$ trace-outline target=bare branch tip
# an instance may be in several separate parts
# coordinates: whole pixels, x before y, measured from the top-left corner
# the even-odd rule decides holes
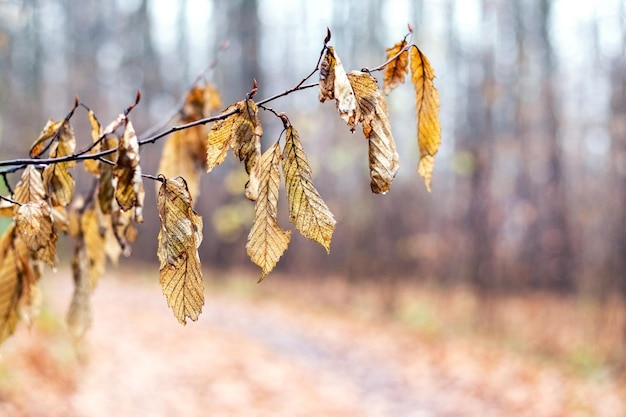
[[[257,81],[256,79],[253,79],[253,86],[252,90],[248,93],[247,97],[248,99],[252,99],[258,90],[258,86]]]
[[[414,29],[410,22],[409,23],[408,21],[407,26],[409,33],[413,34],[414,33]]]
[[[324,45],[326,46],[329,41],[331,40],[331,35],[332,37],[331,31],[329,27],[327,27],[327,34],[324,40]]]

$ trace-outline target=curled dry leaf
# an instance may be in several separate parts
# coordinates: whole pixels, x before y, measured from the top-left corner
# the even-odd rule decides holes
[[[20,180],[17,184],[12,198],[17,202],[23,204],[34,202],[43,201],[46,195],[42,178],[40,171],[36,169],[34,165],[29,165],[24,170]]]
[[[33,253],[36,259],[45,262],[53,268],[56,264],[56,250],[57,234],[53,227],[52,211],[49,205],[44,201],[25,203],[18,207],[15,218],[17,231],[20,237]]]
[[[13,222],[0,238],[0,343],[14,332],[20,317],[20,311],[28,311],[36,300],[30,294],[29,290],[38,281],[38,276],[29,264],[29,258],[30,250],[17,234],[16,227]]]
[[[144,194],[143,181],[141,175],[141,171],[138,141],[135,131],[130,120],[126,119],[124,132],[119,143],[117,162],[113,170],[114,175],[117,180],[115,192],[115,198],[121,209],[126,211],[135,208],[135,219],[138,223],[143,221],[142,213]]]
[[[166,142],[163,149],[158,172],[167,178],[182,176],[186,180],[193,202],[197,199],[199,192],[200,176],[202,172],[207,169],[207,155],[208,147],[206,127],[202,124],[188,129],[178,131],[172,134]],[[184,124],[194,122],[208,116],[217,110],[221,105],[220,95],[212,84],[193,87],[187,96],[182,110],[182,114],[178,122]]]
[[[260,177],[259,194],[255,207],[255,217],[253,225],[248,237],[247,252],[253,262],[260,266],[262,271],[261,280],[273,269],[288,246],[290,239],[291,231],[284,231],[277,222],[277,210],[280,179],[279,163],[281,159],[281,147],[277,141],[262,155],[259,166]]]
[[[352,71],[348,75],[357,99],[358,106],[358,121],[362,124],[364,135],[368,139],[369,151],[369,164],[371,184],[371,189],[374,193],[383,194],[387,192],[399,168],[399,157],[391,131],[386,102],[378,87],[376,80],[368,73]]]
[[[392,90],[398,87],[404,81],[409,69],[409,54],[408,50],[402,51],[407,45],[407,40],[403,40],[397,43],[392,47],[386,49],[386,56],[387,60],[394,59],[389,62],[386,67],[384,73],[383,93],[386,95]]]
[[[248,199],[254,201],[258,198],[259,174],[257,167],[261,154],[260,140],[263,130],[258,115],[258,108],[252,99],[247,99],[238,102],[228,107],[222,114],[235,113],[215,123],[208,136],[207,165],[207,173],[223,162],[230,147],[232,147],[235,155],[239,160],[244,162],[246,171],[249,177],[245,193]]]
[[[88,154],[94,154],[99,152],[101,147],[99,142],[101,137],[102,129],[100,123],[91,109],[88,109],[88,117],[90,122],[91,128],[91,135],[93,143],[95,144],[93,148]],[[84,167],[86,171],[94,175],[99,176],[99,166],[100,162],[96,159],[88,159],[84,161]]]
[[[418,168],[419,174],[424,178],[427,189],[430,191],[430,186],[434,164],[434,158],[439,148],[441,141],[441,131],[439,117],[439,94],[437,90],[434,86],[434,81],[435,75],[428,59],[417,47],[410,48],[410,59],[411,79],[415,89],[416,97],[416,104],[418,139],[418,145],[420,153],[420,160]]]
[[[114,166],[107,163],[99,163],[99,170],[98,193],[97,198],[100,209],[104,215],[112,212],[114,202],[117,206],[115,199],[115,192],[117,183],[117,179],[114,174]],[[102,141],[100,146],[102,151],[113,149],[117,149],[119,144],[119,140],[116,136],[111,136]],[[117,152],[112,154],[102,157],[113,162],[117,162]]]
[[[80,217],[80,235],[82,235],[82,243],[87,261],[86,265],[88,281],[92,289],[94,290],[99,280],[103,275],[105,271],[106,253],[103,249],[105,248],[105,236],[106,230],[100,227],[96,210],[92,208],[84,211]]]
[[[68,312],[66,318],[66,322],[70,331],[76,339],[81,339],[92,324],[92,320],[91,297],[93,288],[90,282],[89,271],[89,261],[83,236],[81,235],[77,241],[74,256],[72,262],[72,270],[74,282],[74,291]]]
[[[63,120],[56,122],[52,119],[49,119],[39,136],[34,143],[31,148],[29,152],[30,157],[33,158],[41,155],[45,151],[46,147],[46,142],[56,136],[58,131],[60,127],[64,124],[65,120]]]
[[[355,124],[356,101],[354,93],[342,64],[333,47],[328,46],[320,67],[319,95],[318,96],[321,103],[328,99],[335,99],[337,109],[341,117],[352,129]]]
[[[69,205],[73,197],[75,182],[69,171],[69,169],[75,166],[75,161],[67,161],[48,165],[44,170],[42,175],[44,184],[44,188],[50,196],[51,202],[53,206],[65,206]],[[73,155],[76,143],[73,131],[69,121],[65,121],[60,127],[56,141],[52,143],[50,150],[50,158],[60,158]]]
[[[333,215],[313,185],[311,180],[312,174],[310,166],[301,144],[298,133],[291,125],[286,124],[286,141],[283,153],[283,160],[282,164],[286,187],[291,221],[299,232],[304,236],[317,242],[330,252],[330,245],[336,222]]]
[[[186,183],[183,178],[169,179],[163,178],[157,199],[158,214],[161,222],[161,226],[158,238],[158,257],[160,261],[160,283],[169,307],[173,310],[175,316],[181,324],[186,324],[186,319],[196,320],[201,312],[204,301],[202,271],[197,249],[202,241],[202,218],[192,210],[192,204]]]

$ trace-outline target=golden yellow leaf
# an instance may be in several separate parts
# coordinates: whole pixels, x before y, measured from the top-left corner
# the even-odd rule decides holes
[[[75,166],[75,161],[68,161],[48,165],[44,170],[42,175],[44,184],[44,188],[50,195],[52,206],[67,206],[71,202],[73,195],[75,186],[75,182],[68,170]],[[72,155],[74,152],[76,143],[73,131],[69,122],[66,122],[61,125],[56,141],[52,143],[50,150],[50,158],[59,158]]]
[[[395,57],[392,61],[387,64],[384,73],[383,92],[386,96],[392,90],[398,87],[399,84],[404,83],[405,78],[408,73],[409,59],[409,53],[407,50],[400,53],[407,44],[407,40],[403,40],[397,43],[392,47],[386,49],[386,58],[389,60]]]
[[[0,200],[0,216],[13,218],[15,211],[17,206],[13,203],[10,202],[6,200]]]
[[[263,131],[258,115],[258,109],[253,100],[247,99],[238,102],[228,107],[222,114],[229,113],[236,110],[237,112],[214,124],[208,136],[207,167],[208,173],[216,166],[223,162],[230,147],[232,147],[235,155],[239,160],[244,162],[246,171],[250,178],[246,185],[245,196],[254,202],[258,196],[259,173],[256,167],[261,154],[260,141]]]
[[[311,179],[312,173],[297,132],[292,126],[288,125],[286,129],[286,141],[283,153],[283,160],[282,165],[285,181],[291,221],[302,235],[317,242],[330,252],[330,245],[336,221],[325,203],[313,185]]]
[[[106,229],[102,230],[98,222],[96,211],[92,208],[84,211],[80,217],[80,228],[82,236],[85,254],[87,261],[87,276],[92,289],[94,290],[99,280],[103,275],[105,270],[106,254],[104,250],[105,246],[105,233]]]
[[[92,290],[89,274],[89,261],[84,239],[81,234],[77,241],[74,256],[72,262],[72,268],[74,283],[74,291],[68,312],[66,317],[66,321],[69,329],[76,339],[81,339],[90,327],[92,322],[91,298]]]
[[[15,188],[13,199],[19,203],[24,204],[31,202],[43,201],[46,195],[42,178],[40,171],[36,169],[34,165],[27,166],[22,174],[21,178]]]
[[[117,162],[113,170],[114,175],[117,180],[115,192],[115,198],[121,209],[126,211],[135,208],[135,219],[138,223],[143,221],[142,211],[144,195],[143,180],[141,176],[141,172],[138,140],[132,124],[130,120],[126,119],[125,129],[119,144]]]
[[[411,78],[415,88],[418,138],[418,143],[420,154],[420,160],[418,170],[419,174],[424,178],[427,189],[430,191],[430,186],[434,164],[434,157],[438,150],[441,142],[441,131],[439,117],[439,94],[437,90],[434,86],[434,81],[435,75],[428,59],[417,47],[410,48],[410,60]]]
[[[167,139],[163,149],[158,172],[167,178],[182,176],[186,180],[193,202],[198,198],[201,171],[208,168],[208,144],[206,128],[203,124],[175,132]],[[219,94],[212,84],[208,83],[201,86],[194,86],[187,96],[178,122],[184,124],[194,122],[208,116],[217,110],[221,105]],[[225,156],[229,145],[218,142],[212,145],[212,151],[220,150],[223,145],[222,161]]]
[[[166,142],[163,149],[158,172],[168,178],[178,176],[182,176],[187,182],[192,201],[196,201],[199,194],[200,179],[200,175],[206,164],[206,134],[203,126],[196,126],[189,129],[178,131],[171,135]],[[200,155],[200,161],[197,160]]]
[[[208,117],[222,106],[219,93],[214,85],[210,83],[207,83],[203,85],[197,85],[192,88],[188,94],[185,100],[182,111],[182,123],[188,123],[203,118]]]
[[[16,227],[13,222],[0,238],[0,343],[8,337],[14,332],[20,317],[20,305],[28,302],[25,298],[31,283],[35,282],[37,278],[28,262],[29,256],[29,250],[25,243],[17,236]]]
[[[353,128],[355,123],[356,101],[355,96],[342,64],[333,47],[328,46],[320,67],[319,95],[318,96],[321,103],[328,99],[335,99],[337,109],[342,120],[344,120],[347,124]]]
[[[56,250],[57,234],[53,227],[52,211],[49,205],[44,201],[25,203],[18,208],[15,219],[17,231],[20,237],[34,254],[37,260],[44,261],[53,268],[56,264]]]
[[[378,87],[376,80],[370,74],[356,71],[352,71],[348,75],[357,100],[357,121],[362,124],[364,135],[368,139],[369,153],[369,164],[371,184],[371,189],[375,194],[386,194],[399,168],[399,157],[391,131],[386,102]]]
[[[33,324],[34,319],[40,315],[43,302],[43,297],[41,289],[37,283],[38,277],[34,272],[26,275],[27,279],[25,279],[23,284],[24,288],[22,296],[18,304],[18,310],[21,321],[29,327]]]
[[[29,153],[30,157],[33,158],[43,153],[46,147],[46,142],[56,136],[59,129],[63,124],[66,120],[63,120],[56,122],[51,118],[44,127],[40,135],[36,140],[32,146]]]
[[[233,126],[235,125],[235,122],[240,123],[237,113],[235,113],[222,120],[217,121],[212,127],[208,135],[207,144],[207,155],[206,166],[207,172],[211,172],[215,167],[224,161],[229,150],[232,145]],[[230,106],[221,113],[223,114],[230,113],[238,109],[238,103]]]
[[[100,139],[102,130],[100,123],[91,109],[88,110],[88,115],[91,127],[91,135],[93,143],[97,143]],[[86,171],[94,175],[99,176],[99,167],[100,161],[93,159],[89,159],[84,161],[84,166]],[[96,144],[92,150],[88,153],[91,154],[98,153],[100,150],[100,144]]]
[[[98,202],[100,209],[104,214],[108,214],[112,212],[112,207],[115,200],[115,192],[117,180],[114,175],[114,167],[107,163],[100,163],[99,168],[98,197]],[[104,140],[101,144],[101,150],[117,149],[119,142],[118,137],[111,137]],[[113,154],[103,157],[110,160],[113,162],[117,162],[117,152]]]
[[[196,321],[201,312],[204,301],[202,271],[197,249],[202,241],[202,218],[192,210],[192,204],[186,183],[183,178],[167,179],[163,178],[163,183],[158,193],[157,204],[161,226],[158,237],[158,257],[160,261],[160,283],[169,306],[180,323],[186,324],[186,318]]]
[[[261,280],[273,269],[288,246],[290,239],[291,231],[284,231],[277,222],[277,209],[280,178],[279,163],[281,159],[281,150],[278,142],[273,145],[261,156],[259,167],[260,176],[259,193],[255,208],[255,219],[251,230],[248,236],[247,252],[253,262],[260,266],[262,271]]]
[[[258,115],[258,109],[253,100],[250,99],[238,102],[239,114],[241,121],[233,126],[233,133],[234,135],[232,144],[235,156],[244,162],[245,169],[249,176],[249,180],[245,188],[245,195],[249,200],[256,201],[259,191],[259,173],[257,168],[258,162],[261,156],[261,146],[260,141],[263,131]]]

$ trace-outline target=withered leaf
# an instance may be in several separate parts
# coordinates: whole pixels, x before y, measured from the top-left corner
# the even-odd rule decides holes
[[[345,70],[339,58],[335,52],[333,46],[328,46],[320,67],[319,98],[320,102],[324,102],[327,99],[335,99],[337,109],[342,120],[344,120],[349,126],[354,127],[355,123],[356,99]]]
[[[181,324],[186,324],[186,319],[196,320],[201,312],[204,301],[202,271],[197,249],[202,241],[202,218],[193,211],[190,196],[184,179],[180,178],[164,179],[157,198],[157,205],[161,226],[158,237],[158,257],[160,261],[160,283],[169,307],[173,310],[175,316]]]
[[[76,339],[81,339],[92,324],[92,316],[91,301],[92,289],[91,280],[89,276],[89,261],[84,239],[81,234],[77,241],[74,256],[72,262],[72,268],[74,283],[74,291],[66,319],[68,327]]]
[[[383,92],[386,96],[392,90],[398,87],[404,81],[409,69],[409,52],[407,51],[400,52],[406,47],[407,43],[406,39],[397,43],[392,47],[386,49],[386,58],[389,60],[395,57],[395,59],[391,60],[387,65],[384,72]]]
[[[101,229],[98,220],[96,212],[92,207],[84,211],[80,217],[80,228],[83,240],[82,245],[84,246],[84,250],[87,261],[87,276],[92,289],[94,290],[100,278],[104,275],[106,258],[106,254],[104,250],[105,244],[105,235],[106,229]]]
[[[387,192],[399,168],[399,157],[391,131],[386,102],[378,87],[377,82],[370,74],[356,71],[351,71],[348,76],[356,96],[358,105],[358,121],[362,124],[364,135],[368,139],[369,151],[369,164],[371,183],[371,189],[374,193],[383,194]]]
[[[258,115],[258,108],[252,99],[239,101],[225,110],[223,114],[229,113],[236,110],[237,112],[214,124],[208,136],[207,167],[208,173],[216,166],[223,162],[230,147],[232,147],[235,155],[239,160],[244,162],[246,171],[250,177],[246,187],[245,194],[247,198],[254,201],[258,196],[258,182],[259,184],[257,165],[261,154],[260,141],[263,131]]]
[[[143,221],[142,211],[144,195],[143,180],[141,176],[141,172],[138,140],[131,121],[126,119],[124,132],[118,146],[118,155],[117,162],[113,170],[114,175],[117,181],[115,196],[120,208],[126,211],[135,208],[135,219],[138,223]]]
[[[101,135],[102,130],[101,125],[97,118],[91,109],[88,110],[88,115],[91,127],[91,135],[93,143],[96,144],[92,150],[88,153],[91,154],[98,153],[101,147],[99,142]],[[89,159],[84,161],[84,166],[86,171],[94,175],[99,176],[99,166],[100,162],[96,159]]]
[[[13,199],[19,203],[24,204],[31,202],[43,201],[46,195],[41,173],[36,169],[34,165],[27,166],[22,174],[21,178],[15,188]]]
[[[65,207],[71,202],[73,195],[75,186],[75,182],[68,169],[75,166],[75,161],[67,161],[48,165],[43,171],[42,175],[45,189],[50,196],[52,205]],[[62,124],[56,141],[50,147],[50,158],[59,158],[72,155],[74,152],[76,143],[73,131],[69,121]]]
[[[195,85],[189,92],[186,97],[182,110],[182,115],[181,122],[186,123],[192,122],[203,118],[208,117],[222,106],[220,96],[215,85],[209,83],[202,85]]]
[[[28,308],[29,300],[27,288],[37,281],[37,277],[29,264],[29,249],[17,234],[15,225],[13,222],[0,238],[0,343],[14,332],[20,317],[20,309]]]
[[[255,219],[251,230],[248,236],[247,252],[253,262],[260,266],[262,271],[261,280],[273,269],[288,246],[290,239],[291,231],[284,231],[277,222],[277,210],[280,179],[279,163],[281,159],[281,151],[279,143],[275,143],[262,155],[259,166],[260,177],[259,194],[255,207]]]
[[[117,180],[114,175],[114,167],[107,163],[100,163],[99,166],[98,201],[100,209],[104,214],[108,214],[112,212],[112,206],[114,202]],[[110,137],[101,142],[101,150],[118,149],[119,141],[117,137]],[[117,160],[117,152],[113,154],[103,157],[114,162]]]
[[[196,200],[199,194],[200,177],[202,170],[208,170],[208,144],[206,128],[203,124],[174,132],[166,142],[163,149],[158,172],[167,178],[182,176],[187,182],[192,201]],[[220,96],[213,84],[208,84],[194,86],[186,97],[179,122],[185,124],[194,122],[208,116],[221,106]],[[228,148],[226,144],[223,155],[224,157]],[[221,146],[218,141],[217,146]]]
[[[53,227],[52,211],[49,205],[44,201],[25,203],[18,207],[15,219],[17,231],[20,237],[34,254],[36,259],[43,261],[52,267],[56,266],[56,250],[57,234]]]
[[[242,122],[236,113],[216,122],[212,127],[208,135],[207,144],[207,155],[206,166],[207,172],[211,172],[216,166],[222,163],[225,159],[229,149],[232,147],[233,137],[233,127],[237,122],[237,124]],[[230,106],[221,113],[223,114],[227,114],[237,110],[239,102]]]
[[[434,81],[435,75],[428,59],[417,47],[410,48],[410,59],[411,79],[415,89],[416,97],[416,104],[418,139],[418,145],[420,153],[420,160],[418,168],[419,174],[424,178],[427,189],[430,191],[430,186],[434,164],[434,158],[439,148],[441,141],[441,131],[439,117],[439,94],[437,90],[434,86]]]
[[[336,222],[331,212],[313,185],[311,180],[312,174],[310,166],[301,144],[297,131],[290,124],[286,129],[286,141],[283,153],[283,160],[282,165],[285,181],[291,221],[302,235],[319,243],[329,252],[332,236]]]
[[[46,147],[46,142],[56,136],[59,129],[63,124],[66,120],[63,120],[56,122],[52,119],[49,119],[39,136],[34,143],[31,148],[29,152],[30,157],[33,158],[41,155],[44,151]]]

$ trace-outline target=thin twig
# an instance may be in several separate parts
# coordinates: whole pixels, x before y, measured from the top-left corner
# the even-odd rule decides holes
[[[8,197],[7,197],[0,195],[0,199],[6,201],[10,203],[18,206],[22,206],[22,204]]]
[[[12,188],[9,182],[7,177],[7,173],[1,173],[2,180],[3,180],[8,192],[12,195],[14,193]]]

